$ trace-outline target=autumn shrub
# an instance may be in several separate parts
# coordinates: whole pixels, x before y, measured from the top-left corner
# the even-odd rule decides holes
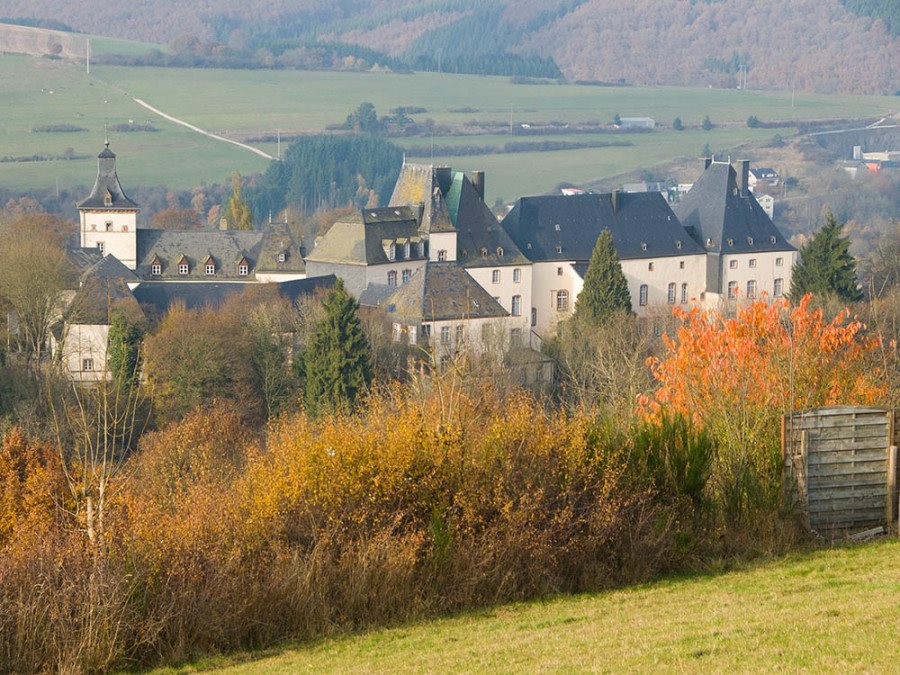
[[[712,433],[719,445],[710,479],[711,494],[725,523],[749,523],[768,517],[780,507],[781,494],[780,417],[790,411],[832,404],[871,404],[886,401],[887,389],[883,369],[878,361],[878,339],[866,334],[864,325],[845,310],[828,322],[821,311],[811,309],[808,295],[792,308],[785,302],[756,301],[739,304],[733,316],[699,310],[675,311],[682,324],[672,337],[666,336],[666,356],[648,361],[659,386],[653,398],[642,399],[643,410],[651,419],[676,413],[689,416]]]

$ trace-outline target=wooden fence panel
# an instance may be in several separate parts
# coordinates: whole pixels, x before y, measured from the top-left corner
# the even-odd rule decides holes
[[[848,406],[837,406],[800,412],[784,418],[782,427],[785,487],[785,494],[796,498],[808,519],[809,528],[824,534],[834,535],[844,531],[858,531],[881,525],[892,525],[897,514],[896,485],[900,483],[895,450],[892,461],[891,447],[897,445],[895,436],[900,425],[900,413],[896,410]]]

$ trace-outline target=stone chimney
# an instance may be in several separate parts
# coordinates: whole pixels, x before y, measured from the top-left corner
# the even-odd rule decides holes
[[[713,161],[714,160],[710,157],[706,157],[705,159],[704,157],[704,170],[708,169],[711,165]]]
[[[749,192],[749,174],[750,160],[740,160],[737,164],[736,170],[738,187],[740,195],[744,197],[748,196]]]
[[[620,189],[614,189],[611,193],[611,202],[614,213],[617,213],[619,209],[620,199]]]
[[[485,191],[485,172],[482,170],[477,170],[472,172],[471,181],[474,188],[482,201],[484,201]]]
[[[447,166],[441,166],[439,167],[435,167],[434,174],[435,179],[441,191],[442,196],[446,196],[447,192],[449,191],[452,177],[451,172],[451,168]]]

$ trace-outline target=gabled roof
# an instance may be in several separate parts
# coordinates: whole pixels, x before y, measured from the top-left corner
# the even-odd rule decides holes
[[[130,321],[139,321],[145,318],[139,305],[124,279],[87,274],[66,311],[66,320],[68,324],[91,325],[108,325],[112,312],[123,312]]]
[[[500,318],[508,316],[507,312],[460,266],[452,262],[428,262],[424,267],[416,271],[408,283],[397,290],[385,303],[387,312],[406,322]]]
[[[265,230],[261,248],[255,270],[256,272],[305,273],[305,264],[300,246],[295,240],[287,223],[276,223],[268,224]],[[283,262],[279,262],[279,253],[284,253]]]
[[[116,155],[109,148],[109,144],[107,140],[104,150],[98,156],[98,174],[93,188],[89,196],[78,205],[78,209],[138,210],[138,205],[126,196],[117,176],[115,162]]]
[[[752,193],[747,190],[741,191],[735,169],[729,163],[712,162],[695,183],[682,202],[673,207],[682,224],[695,240],[708,251],[727,254],[794,250],[758,203]]]
[[[501,224],[527,258],[535,262],[548,261],[590,261],[600,231],[610,230],[619,260],[695,255],[704,253],[683,228],[660,193],[608,194],[559,195],[521,198]]]
[[[356,211],[350,216],[336,222],[313,250],[308,253],[307,260],[318,262],[369,264],[378,264],[391,262],[385,251],[385,241],[412,240],[420,236],[414,208],[409,207],[393,206],[374,209],[367,209]],[[425,255],[414,255],[411,259],[423,259]]]
[[[157,257],[162,266],[161,278],[179,278],[177,266],[183,255],[190,266],[189,276],[205,277],[203,263],[210,254],[216,263],[216,275],[221,278],[238,278],[237,265],[241,258],[246,256],[252,267],[258,260],[262,250],[265,233],[261,231],[186,230],[182,231],[138,228],[136,232],[137,244],[137,276],[148,279],[151,275],[150,266]]]
[[[139,277],[116,258],[111,255],[104,256],[97,248],[75,248],[67,250],[67,256],[79,275],[80,284],[83,285],[89,278],[120,279],[125,282],[139,282]]]

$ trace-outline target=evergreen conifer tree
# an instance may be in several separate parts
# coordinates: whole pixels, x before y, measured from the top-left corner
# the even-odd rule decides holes
[[[576,301],[575,316],[580,320],[601,321],[621,311],[631,312],[631,299],[626,279],[616,253],[611,233],[607,230],[603,230],[597,240],[588,269],[585,275],[584,286]]]
[[[342,282],[339,278],[334,287],[326,294],[323,305],[326,315],[317,323],[307,351],[304,356],[303,367],[305,378],[305,398],[308,409],[314,412],[325,410],[336,411],[351,408],[372,379],[370,350],[358,318],[358,304],[345,290]]]
[[[807,292],[819,296],[833,295],[844,302],[854,302],[862,299],[862,294],[858,287],[856,277],[856,262],[849,253],[850,237],[841,236],[844,224],[836,221],[832,213],[828,213],[824,226],[800,249],[799,259],[793,269],[790,294],[793,301],[799,301]]]

